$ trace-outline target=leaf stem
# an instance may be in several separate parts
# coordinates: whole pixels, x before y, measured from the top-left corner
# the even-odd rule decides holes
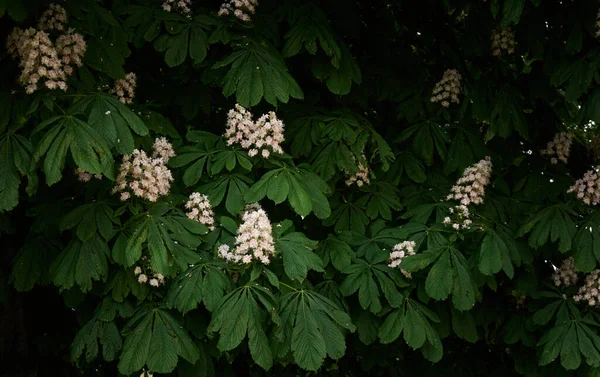
[[[284,286],[296,292],[298,291],[298,290],[291,286],[280,281],[279,284]]]

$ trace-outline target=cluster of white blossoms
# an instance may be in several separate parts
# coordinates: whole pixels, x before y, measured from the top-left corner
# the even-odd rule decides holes
[[[168,195],[170,188],[170,184],[173,180],[171,172],[167,167],[168,160],[175,155],[172,145],[164,138],[157,138],[154,143],[152,156],[147,156],[146,151],[135,149],[131,155],[125,155],[122,162],[115,186],[112,191],[113,193],[120,192],[120,197],[123,201],[129,199],[131,196],[130,190],[135,196],[154,202],[161,196]]]
[[[48,9],[42,13],[38,22],[37,29],[46,31],[51,30],[63,31],[65,27],[67,20],[67,13],[65,9],[61,6],[56,4],[50,4]]]
[[[192,0],[164,0],[162,7],[164,11],[170,12],[175,11],[189,18],[193,17],[192,16]]]
[[[389,256],[389,262],[388,266],[392,268],[398,268],[402,261],[406,256],[410,256],[415,255],[416,243],[415,241],[404,241],[404,242],[394,245],[393,249]],[[410,279],[412,278],[411,273],[403,269],[400,269],[401,273],[407,278]]]
[[[237,103],[234,108],[228,112],[227,127],[224,137],[227,138],[227,144],[231,145],[235,143],[239,144],[242,148],[247,149],[250,157],[253,157],[260,153],[264,158],[268,158],[271,153],[276,153],[283,154],[283,150],[280,145],[284,140],[284,125],[282,121],[278,119],[274,112],[270,112],[261,116],[257,121],[253,121],[252,117],[252,113]]]
[[[85,53],[87,46],[82,36],[71,29],[58,36],[53,43],[50,36],[45,30],[64,30],[64,22],[66,22],[66,11],[58,5],[54,5],[42,15],[39,24],[40,30],[32,28],[24,30],[15,27],[7,39],[7,48],[10,55],[14,58],[19,60],[19,64],[22,69],[18,82],[25,87],[26,93],[31,94],[43,86],[51,90],[58,89],[66,91],[67,87],[66,80],[74,71],[74,66],[79,67],[83,64],[82,59]]]
[[[430,100],[434,103],[440,102],[443,107],[448,108],[451,103],[458,104],[460,101],[458,97],[460,93],[461,77],[457,70],[449,69],[445,71],[441,80],[437,82],[433,90],[432,96]]]
[[[583,286],[579,288],[579,290],[577,294],[573,296],[574,301],[577,302],[585,301],[591,306],[596,306],[600,304],[600,270],[596,269],[586,276],[585,282]]]
[[[214,215],[211,204],[208,197],[205,195],[195,192],[189,196],[189,200],[184,207],[190,211],[186,213],[187,217],[202,224],[207,226],[211,231],[215,229],[214,222]]]
[[[103,178],[102,174],[96,174],[92,175],[92,174],[87,172],[83,169],[78,167],[74,170],[74,174],[77,175],[79,181],[84,182],[89,182],[92,178],[92,177],[97,179],[99,180]]]
[[[465,205],[473,204],[477,205],[484,202],[485,188],[490,182],[492,170],[492,165],[490,157],[487,156],[475,164],[465,169],[462,176],[451,189],[452,193],[447,196],[446,200],[456,200]]]
[[[349,170],[345,169],[345,173],[348,178],[346,179],[345,183],[348,187],[355,183],[358,187],[362,187],[365,184],[369,184],[370,182],[369,175],[370,171],[367,165],[359,162],[357,166],[359,171],[351,175]],[[362,158],[363,160],[367,160],[363,153]],[[355,161],[354,155],[353,160]]]
[[[578,273],[579,271],[575,268],[574,259],[572,256],[562,261],[561,266],[557,269],[555,271],[552,277],[554,282],[555,286],[560,287],[561,285],[567,287],[572,285],[576,283],[578,279]]]
[[[554,138],[547,144],[546,148],[540,151],[542,155],[551,157],[551,164],[557,164],[559,160],[567,164],[572,142],[572,134],[565,132],[560,133],[556,134]]]
[[[473,221],[470,218],[470,211],[466,205],[460,204],[449,209],[450,216],[446,216],[443,221],[443,225],[449,225],[456,230],[469,229]]]
[[[515,36],[513,31],[509,28],[504,28],[502,29],[496,29],[492,32],[491,41],[491,48],[493,56],[500,56],[504,51],[509,55],[513,54],[515,50]]]
[[[242,217],[242,224],[238,227],[234,250],[232,252],[229,246],[225,244],[218,247],[218,256],[230,262],[248,264],[255,260],[265,264],[270,264],[270,256],[274,254],[275,250],[271,223],[266,213],[258,203],[246,205]]]
[[[114,87],[109,90],[109,94],[115,95],[123,104],[131,104],[135,96],[135,91],[137,78],[135,73],[131,72],[126,75],[124,79],[120,79],[115,82]]]
[[[220,16],[234,14],[239,20],[247,22],[251,21],[251,17],[255,12],[258,5],[258,0],[227,0],[222,4],[218,14]]]
[[[583,177],[575,182],[575,184],[568,189],[567,193],[576,192],[577,198],[582,200],[585,204],[590,205],[597,205],[600,201],[600,176],[598,172],[600,171],[600,165],[594,169],[586,172]]]
[[[152,273],[152,277],[149,278],[148,274],[142,273],[142,268],[139,266],[135,266],[134,272],[137,277],[138,282],[141,284],[149,284],[150,286],[157,287],[164,284],[165,280],[163,275],[159,273]]]
[[[490,183],[492,168],[491,157],[487,156],[475,164],[465,169],[461,177],[451,189],[451,193],[446,198],[446,200],[457,200],[460,204],[449,210],[450,215],[444,219],[443,224],[452,226],[456,230],[465,229],[469,228],[472,223],[469,210],[467,206],[471,204],[476,205],[483,203],[485,192],[485,187]]]

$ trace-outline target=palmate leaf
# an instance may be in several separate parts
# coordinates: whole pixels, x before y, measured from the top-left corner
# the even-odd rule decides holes
[[[446,300],[452,293],[452,300],[455,308],[462,311],[471,309],[475,303],[475,287],[469,274],[467,262],[462,253],[451,246],[443,246],[435,248],[429,249],[424,252],[404,258],[399,267],[410,272],[419,271],[434,263],[427,275],[425,286],[425,290],[430,297],[436,300]]]
[[[107,257],[109,253],[108,247],[105,241],[97,235],[94,235],[85,242],[74,240],[60,253],[50,266],[50,277],[53,283],[63,289],[68,289],[77,284],[83,292],[89,291],[92,287],[92,280],[105,280],[108,270]]]
[[[247,201],[244,200],[248,192],[249,184],[253,182],[247,176],[237,173],[230,174],[226,174],[215,180],[201,187],[199,191],[206,193],[210,199],[212,205],[217,207],[225,198],[225,206],[228,212],[233,215],[238,215],[244,208]]]
[[[358,171],[357,161],[368,164],[377,157],[381,164],[382,170],[387,171],[395,157],[389,145],[381,135],[376,132],[372,124],[365,118],[354,112],[347,110],[336,111],[316,110],[322,113],[312,117],[312,125],[311,138],[314,144],[321,146],[310,157],[316,173],[326,180],[330,179],[339,171],[347,171],[353,173]],[[368,143],[373,146],[371,155],[367,156],[366,162],[363,154]],[[292,124],[298,127],[304,127],[310,119],[305,118],[304,122]]]
[[[290,279],[302,282],[306,277],[309,270],[314,270],[319,272],[323,272],[323,262],[319,256],[313,252],[317,245],[317,241],[309,240],[303,233],[297,232],[292,232],[275,238],[275,248],[277,252],[282,253],[284,269],[286,274]]]
[[[213,154],[215,153],[215,146],[219,139],[218,136],[208,132],[200,131],[191,131],[186,136],[187,140],[197,143],[193,146],[186,146],[179,150],[177,155],[169,160],[169,167],[178,168],[186,165],[191,164],[184,173],[183,177],[183,181],[186,186],[191,186],[196,184],[200,179],[205,171],[209,173],[212,169]]]
[[[127,233],[119,236],[112,250],[112,258],[118,263],[126,267],[131,267],[140,259],[145,245],[150,259],[150,264],[153,270],[166,276],[187,270],[189,264],[196,264],[200,259],[200,255],[192,251],[202,243],[200,236],[208,233],[208,229],[203,225],[179,214],[175,211],[168,213],[172,209],[168,204],[160,203],[151,207],[149,212],[140,214],[131,218],[124,226]]]
[[[19,188],[21,180],[21,175],[27,175],[30,183],[35,179],[30,173],[30,163],[32,152],[32,146],[29,140],[20,135],[11,133],[0,136],[0,213],[11,210],[18,204],[19,194]]]
[[[39,124],[33,132],[39,132],[50,124],[54,125],[44,135],[35,149],[32,160],[32,168],[45,156],[43,167],[46,178],[46,183],[50,186],[56,183],[61,179],[67,153],[69,149],[77,166],[92,174],[102,174],[113,180],[114,176],[113,158],[109,146],[101,135],[87,123],[73,116],[54,117],[45,122]]]
[[[289,293],[282,297],[281,318],[281,325],[276,331],[275,335],[280,344],[280,355],[284,355],[291,351],[295,362],[304,370],[315,371],[320,368],[326,356],[336,359],[340,358],[345,353],[344,329],[354,332],[356,328],[351,322],[350,317],[330,300],[318,293],[303,290]]]
[[[165,28],[168,33],[160,35],[154,42],[155,49],[160,52],[165,52],[165,61],[169,67],[174,67],[180,65],[185,61],[187,56],[191,58],[194,64],[202,62],[206,57],[208,52],[209,46],[208,36],[206,32],[214,21],[209,17],[205,15],[199,15],[192,19],[175,14],[168,17],[174,19],[165,22]],[[144,37],[151,40],[152,34],[148,34]],[[150,33],[156,29],[149,29]]]
[[[93,202],[95,203],[85,204],[76,208],[67,214],[62,218],[59,226],[61,231],[77,227],[76,230],[77,237],[82,241],[86,241],[98,232],[107,241],[111,239],[114,234],[113,224],[119,224],[119,219],[114,217],[114,212],[111,207],[104,203],[100,202]]]
[[[72,362],[77,362],[85,352],[85,361],[90,362],[94,360],[98,357],[99,349],[99,342],[102,346],[102,356],[105,361],[112,361],[116,359],[117,354],[122,347],[122,340],[118,329],[114,321],[106,322],[100,320],[95,316],[80,329],[75,337],[71,349],[71,358]]]
[[[387,261],[390,253],[385,252],[374,252],[370,251],[366,253],[366,259],[354,258],[353,263],[346,268],[342,272],[348,275],[340,285],[340,289],[344,296],[348,296],[353,294],[358,291],[359,303],[363,309],[367,309],[373,313],[379,313],[382,308],[380,297],[383,295],[391,307],[397,308],[403,303],[403,297],[398,291],[398,286],[405,286],[404,279],[399,275],[399,271],[391,268],[387,266]]]
[[[99,93],[89,99],[84,99],[81,101],[90,101],[89,105],[90,109],[88,120],[88,124],[99,131],[112,148],[113,146],[119,154],[130,154],[133,150],[135,145],[131,131],[141,136],[148,136],[148,129],[142,120],[131,110],[117,99],[105,93]],[[77,103],[73,106],[80,106]]]
[[[275,310],[275,299],[270,291],[258,285],[247,285],[238,288],[225,296],[216,308],[208,328],[209,333],[219,332],[219,340],[216,346],[222,351],[228,351],[238,347],[247,335],[249,348],[254,361],[264,369],[269,370],[273,362],[273,357],[264,328],[265,316],[260,306],[265,308],[267,313],[271,313],[272,319],[276,324],[278,320]]]
[[[367,216],[371,219],[375,219],[378,217],[388,220],[392,220],[392,211],[398,211],[402,209],[402,205],[398,196],[396,187],[386,182],[376,182],[367,186],[365,190],[368,194],[360,199],[365,201],[366,211]]]
[[[528,138],[528,125],[521,106],[520,101],[522,94],[515,89],[507,86],[500,90],[497,95],[491,116],[490,125],[485,136],[486,141],[491,140],[494,136],[498,135],[504,138],[508,137],[516,130],[520,136],[526,139]]]
[[[565,252],[571,249],[572,245],[572,239],[576,230],[575,225],[570,215],[573,214],[573,210],[568,206],[564,204],[557,204],[543,209],[526,220],[519,230],[517,236],[523,236],[528,233],[530,233],[528,240],[529,245],[533,248],[538,248],[544,245],[549,239],[553,242],[559,241],[558,248],[561,252]]]
[[[384,321],[379,330],[379,336],[381,343],[386,344],[393,342],[402,334],[406,343],[414,349],[420,348],[424,356],[433,363],[438,361],[442,358],[443,348],[438,332],[432,328],[431,322],[439,322],[440,320],[436,314],[423,305],[406,297],[403,301],[401,307],[391,312]]]
[[[412,145],[414,153],[420,156],[428,166],[433,163],[434,149],[442,160],[442,161],[446,159],[447,151],[447,145],[449,141],[447,133],[439,124],[430,121],[427,121],[413,125],[403,131],[398,138],[399,142],[412,138]]]
[[[338,68],[340,64],[341,54],[341,50],[327,18],[321,10],[310,3],[309,5],[295,7],[291,7],[289,11],[288,18],[291,26],[288,32],[285,36],[286,42],[281,53],[283,57],[289,57],[297,55],[301,50],[303,46],[306,51],[313,55],[317,52],[317,46],[319,42],[321,48],[331,59],[331,63],[333,67]]]
[[[127,375],[137,372],[145,366],[150,370],[160,373],[169,373],[174,370],[180,357],[193,364],[199,359],[199,351],[186,330],[181,326],[180,322],[167,311],[162,309],[154,309],[146,305],[141,307],[126,325],[123,331],[125,340],[119,362],[118,367],[120,373]]]
[[[406,176],[413,181],[418,183],[422,183],[426,181],[425,167],[419,158],[410,152],[401,152],[396,155],[395,161],[388,173],[392,184],[398,185],[400,182],[404,173],[406,173]]]
[[[539,361],[539,365],[546,365],[552,362],[560,355],[560,362],[563,367],[568,370],[573,370],[579,367],[583,358],[588,365],[594,367],[600,366],[600,337],[598,337],[597,332],[591,329],[589,325],[598,326],[595,322],[579,318],[557,324],[543,335],[538,344],[538,347],[543,347],[541,353]]]
[[[11,279],[15,288],[19,292],[30,291],[36,284],[47,284],[49,280],[48,266],[59,251],[54,244],[40,237],[28,236],[24,244],[19,250],[12,264]]]
[[[85,360],[89,363],[98,357],[99,349],[99,342],[102,347],[102,358],[106,361],[112,361],[116,359],[118,353],[122,347],[122,339],[119,331],[116,325],[115,320],[117,313],[123,318],[129,318],[133,313],[133,306],[128,302],[118,303],[106,296],[98,306],[92,319],[83,326],[78,332],[71,347],[71,359],[74,363],[79,361],[85,349]]]
[[[264,40],[260,42],[246,37],[242,42],[236,44],[237,50],[213,67],[215,68],[231,66],[223,81],[223,95],[229,96],[235,93],[237,102],[244,107],[251,107],[257,105],[263,97],[268,103],[276,106],[278,102],[288,103],[289,97],[303,99],[302,91],[292,76],[287,72],[287,68],[283,60],[276,50]]]
[[[512,261],[511,250],[516,249],[516,245],[511,237],[503,232],[497,232],[489,229],[487,234],[483,240],[480,249],[478,267],[480,272],[485,275],[492,275],[502,270],[511,278],[514,274],[514,269],[512,265]]]
[[[325,82],[328,89],[333,93],[339,95],[345,95],[349,93],[353,83],[358,84],[362,83],[362,76],[360,68],[352,55],[348,46],[342,42],[340,46],[341,55],[339,61],[339,67],[332,66],[331,64],[323,62],[314,62],[312,69],[313,75],[318,79]]]
[[[337,237],[330,234],[327,239],[318,243],[319,254],[323,261],[324,267],[328,265],[330,261],[335,268],[339,271],[343,271],[350,266],[352,259],[355,254],[349,244],[351,236],[347,233]]]
[[[580,225],[574,239],[573,246],[574,252],[575,266],[579,271],[586,272],[590,272],[595,269],[598,260],[600,260],[600,215],[596,213],[591,216],[584,223]]]
[[[363,203],[357,202],[348,202],[339,204],[336,209],[333,210],[330,217],[326,218],[323,223],[325,226],[330,226],[335,224],[334,228],[336,232],[346,231],[350,231],[358,233],[364,233],[366,227],[369,222],[369,218],[366,214],[366,210]]]
[[[222,269],[206,264],[200,264],[192,267],[182,273],[171,285],[166,299],[166,303],[169,308],[175,307],[184,314],[187,312],[196,308],[200,302],[203,302],[206,308],[211,311],[215,309],[217,305],[223,296],[226,288],[230,286],[230,280],[225,274]]]
[[[306,165],[301,165],[297,167],[285,167],[271,170],[267,173],[246,192],[243,198],[248,202],[258,202],[266,196],[277,204],[281,203],[287,199],[289,203],[296,213],[301,216],[307,216],[312,212],[319,218],[324,219],[328,217],[331,212],[328,200],[325,195],[329,192],[329,188],[326,182],[308,169]]]

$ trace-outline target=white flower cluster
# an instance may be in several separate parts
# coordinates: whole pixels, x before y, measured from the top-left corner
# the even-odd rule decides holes
[[[115,95],[123,104],[131,104],[135,96],[135,91],[137,78],[135,73],[131,72],[126,75],[124,79],[120,79],[115,82],[114,87],[109,90],[109,94]]]
[[[7,38],[7,49],[12,58],[19,59],[22,70],[19,81],[26,89],[26,94],[31,94],[40,88],[41,84],[52,90],[59,89],[66,91],[67,87],[66,80],[73,72],[73,66],[81,67],[83,59],[87,46],[82,36],[69,30],[58,36],[53,43],[49,35],[45,30],[55,29],[61,31],[65,29],[64,24],[67,18],[65,9],[57,5],[51,5],[49,9],[43,14],[38,26],[40,30],[32,28],[25,30],[16,27]]]
[[[456,200],[464,205],[475,204],[475,205],[483,203],[485,192],[485,187],[490,181],[492,170],[492,165],[490,157],[489,155],[475,164],[465,169],[462,176],[451,189],[452,193],[447,196],[446,200]]]
[[[505,28],[501,29],[495,29],[492,34],[491,39],[491,48],[493,56],[500,56],[503,51],[510,55],[514,54],[515,48],[515,36],[513,31],[509,28]]]
[[[268,158],[271,153],[276,153],[283,154],[283,150],[280,145],[284,140],[284,125],[282,121],[278,119],[274,112],[270,112],[261,116],[255,123],[252,119],[252,113],[237,103],[234,108],[228,112],[227,127],[224,137],[226,137],[228,146],[236,143],[248,151],[250,157],[256,156],[259,152],[264,158]]]
[[[443,221],[443,225],[449,225],[456,230],[469,229],[473,221],[470,218],[470,211],[466,205],[461,204],[449,209],[450,216],[446,216]]]
[[[30,28],[26,30],[15,28],[7,39],[7,48],[12,57],[19,59],[22,70],[19,81],[26,89],[26,93],[30,94],[38,90],[41,83],[49,89],[60,89],[66,92],[67,86],[66,81],[73,71],[73,65],[80,67],[82,63],[82,58],[85,53],[87,46],[81,35],[71,31],[58,37],[55,44],[50,40],[50,36],[45,32]]]
[[[157,287],[164,284],[165,280],[163,275],[159,273],[152,273],[152,277],[151,278],[146,274],[142,273],[142,269],[140,266],[136,266],[134,270],[134,272],[137,277],[137,279],[140,284],[144,284],[148,283],[150,286]]]
[[[456,103],[457,105],[460,101],[458,97],[460,93],[461,77],[457,70],[449,69],[444,72],[442,79],[435,85],[430,101],[434,103],[441,102],[442,107],[448,108],[451,103]]]
[[[67,21],[67,13],[65,9],[61,6],[56,4],[50,4],[48,9],[42,13],[38,22],[37,28],[44,31],[53,30],[63,31],[65,25]]]
[[[596,269],[586,276],[584,285],[580,288],[577,294],[573,296],[574,301],[577,302],[586,301],[589,306],[596,306],[600,304],[600,270]]]
[[[168,195],[170,188],[170,184],[173,180],[171,172],[167,167],[168,160],[175,155],[172,145],[164,138],[157,138],[153,146],[153,155],[150,157],[142,150],[135,149],[131,155],[125,155],[122,162],[115,186],[112,191],[113,193],[120,192],[120,198],[124,201],[131,197],[129,190],[136,196],[155,202],[161,196]]]
[[[170,12],[175,11],[189,18],[192,18],[192,0],[164,0],[162,7],[164,11]]]
[[[562,261],[560,268],[556,269],[552,277],[554,282],[555,286],[559,287],[562,285],[567,287],[576,283],[578,279],[578,271],[575,267],[573,257],[570,257]]]
[[[271,224],[266,213],[258,203],[246,205],[242,218],[242,222],[237,231],[237,235],[235,241],[235,248],[231,252],[229,246],[225,244],[218,247],[218,256],[230,262],[247,264],[251,263],[253,259],[259,261],[264,264],[270,264],[270,256],[274,254],[275,250]]]
[[[247,22],[251,21],[251,17],[255,12],[258,2],[257,0],[227,0],[222,4],[218,14],[220,16],[234,14],[239,20]]]
[[[370,182],[369,175],[370,171],[368,167],[360,161],[357,166],[359,170],[351,176],[350,171],[346,169],[345,172],[346,176],[348,177],[345,183],[348,187],[355,183],[358,187],[362,187],[365,184],[369,184]],[[363,153],[362,158],[363,160],[367,160]],[[354,155],[352,160],[355,160]]]
[[[567,163],[572,143],[572,134],[565,132],[560,133],[556,134],[552,141],[548,142],[547,147],[539,152],[543,155],[551,157],[551,164],[557,164],[559,160],[565,163]]]
[[[189,196],[189,199],[185,206],[185,208],[189,209],[190,211],[186,213],[187,217],[202,224],[207,226],[211,231],[215,229],[214,222],[214,215],[211,204],[208,197],[205,195],[195,192]]]
[[[450,215],[444,219],[443,224],[452,226],[456,230],[465,229],[469,228],[472,223],[469,210],[467,206],[471,204],[476,205],[483,203],[485,192],[485,188],[490,182],[492,170],[492,165],[490,157],[488,156],[475,164],[467,168],[457,182],[451,189],[452,193],[447,196],[445,200],[456,200],[461,203],[450,210]]]
[[[153,377],[153,373],[149,372],[151,371],[145,371],[147,370],[143,369],[141,374],[140,377]]]
[[[93,177],[99,180],[103,178],[102,174],[96,174],[92,175],[92,174],[87,172],[83,169],[78,167],[78,168],[74,170],[74,174],[78,176],[78,180],[82,182],[89,182],[92,178]]]
[[[415,241],[404,241],[404,242],[394,245],[393,249],[389,256],[389,262],[388,266],[392,268],[398,268],[404,258],[407,256],[415,255],[416,243]],[[412,278],[411,273],[403,269],[400,269],[401,273],[407,278],[410,279]]]
[[[600,201],[600,176],[598,173],[600,169],[600,166],[596,167],[596,168],[585,173],[583,177],[575,182],[575,184],[568,189],[567,193],[576,192],[577,198],[582,200],[585,204],[590,205],[597,205]]]

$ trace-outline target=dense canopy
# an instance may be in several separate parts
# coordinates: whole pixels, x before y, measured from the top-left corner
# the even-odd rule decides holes
[[[73,0],[56,2],[0,0],[0,183],[0,361],[3,375],[132,376],[146,375],[211,376],[410,376],[600,376],[600,166],[600,133],[600,3],[589,0],[424,0],[420,1],[198,0]]]

